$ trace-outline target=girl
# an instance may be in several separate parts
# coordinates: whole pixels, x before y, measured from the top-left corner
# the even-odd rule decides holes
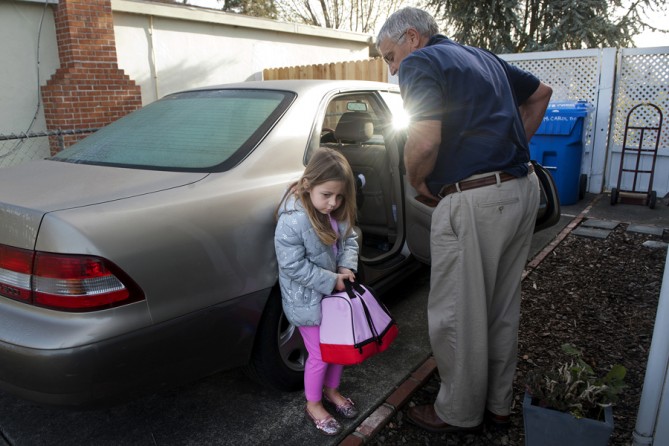
[[[314,152],[301,178],[289,187],[277,211],[278,221],[275,234],[275,246],[279,267],[279,278],[284,313],[289,321],[299,329],[308,352],[304,375],[306,402],[305,413],[318,430],[327,435],[337,435],[343,428],[322,405],[322,398],[333,407],[337,413],[347,418],[356,418],[358,411],[353,402],[339,393],[338,388],[344,366],[322,362],[320,353],[319,328],[321,320],[321,298],[335,290],[344,290],[344,280],[354,281],[357,267],[358,251],[357,237],[352,229],[356,212],[354,176],[346,159],[339,153],[329,148],[320,148]]]

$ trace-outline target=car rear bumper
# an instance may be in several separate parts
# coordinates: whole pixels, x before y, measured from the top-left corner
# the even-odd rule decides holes
[[[0,388],[20,397],[44,404],[67,406],[89,406],[116,402],[138,394],[185,382],[219,371],[247,364],[251,353],[255,334],[268,293],[263,291],[228,302],[213,306],[167,322],[150,326],[119,336],[81,346],[59,349],[41,349],[0,341]]]

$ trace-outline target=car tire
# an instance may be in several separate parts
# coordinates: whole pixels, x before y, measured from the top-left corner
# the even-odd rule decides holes
[[[270,295],[258,328],[251,360],[245,368],[245,373],[256,382],[274,389],[284,391],[294,391],[303,388],[304,365],[307,357],[307,352],[298,329],[287,320],[282,309],[280,292],[276,289]]]

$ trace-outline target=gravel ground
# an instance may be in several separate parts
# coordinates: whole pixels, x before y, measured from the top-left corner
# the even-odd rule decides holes
[[[627,224],[621,224],[605,239],[592,239],[569,234],[523,282],[518,357],[519,361],[514,386],[514,405],[511,416],[512,426],[504,431],[485,428],[477,434],[438,434],[426,432],[407,421],[406,414],[408,407],[433,402],[440,382],[436,373],[371,441],[371,445],[524,445],[522,403],[525,374],[534,367],[551,365],[564,358],[560,346],[564,343],[569,342],[584,350],[584,357],[598,372],[617,362],[627,367],[626,388],[619,402],[614,408],[614,431],[609,444],[613,446],[631,444],[645,371],[667,250],[644,247],[643,242],[650,240],[661,241],[661,237],[627,232]]]

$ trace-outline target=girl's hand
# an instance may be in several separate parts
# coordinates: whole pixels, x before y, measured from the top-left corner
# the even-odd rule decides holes
[[[339,267],[338,269],[338,273],[347,276],[346,278],[354,283],[355,279],[355,273],[351,270],[347,268],[343,267]]]
[[[355,279],[355,275],[350,269],[341,267],[338,270],[337,279],[335,287],[336,291],[341,291],[345,290],[344,280],[348,280],[354,283]]]

